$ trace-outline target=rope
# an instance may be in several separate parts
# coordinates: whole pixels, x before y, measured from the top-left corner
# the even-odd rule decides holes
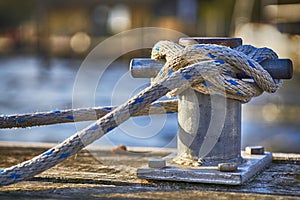
[[[252,97],[250,94],[254,96],[263,90],[270,92],[274,92],[280,85],[273,81],[272,77],[268,75],[256,61],[248,57],[243,53],[225,47],[214,45],[195,45],[184,48],[177,44],[167,41],[156,43],[152,51],[152,59],[166,58],[166,63],[156,78],[153,84],[126,102],[93,123],[89,126],[73,135],[60,144],[37,156],[32,159],[11,167],[0,170],[0,186],[11,184],[19,181],[28,179],[48,169],[69,157],[116,127],[138,112],[169,92],[174,95],[183,88],[192,87],[201,92],[207,92],[209,87],[214,87],[214,92],[220,90],[220,84],[228,82],[233,84],[225,84],[226,92],[224,95],[246,102]],[[248,75],[252,76],[256,84],[250,84],[256,87],[242,85],[244,81],[238,80],[232,76],[229,76],[226,70],[231,70],[233,75],[239,70],[245,71]],[[243,96],[233,92],[240,87],[233,87],[230,85],[239,86],[241,83]],[[219,80],[212,86],[205,85],[204,81],[211,81],[215,78]],[[250,52],[246,55],[250,55],[253,51]],[[237,81],[234,85],[232,81]],[[204,86],[200,88],[201,83]],[[247,50],[240,50],[245,52]],[[252,91],[253,88],[257,90]]]
[[[77,109],[59,110],[55,110],[46,112],[42,112],[22,114],[8,115],[4,115],[0,116],[0,128],[23,128],[35,126],[38,126],[54,124],[63,123],[95,120],[95,119],[99,119],[116,108],[116,106],[107,106],[103,107],[83,108]],[[142,116],[152,114],[152,115],[157,114],[173,113],[177,112],[177,100],[170,100],[166,101],[158,101],[153,103],[148,107],[147,107],[132,116]]]
[[[279,58],[274,51],[268,48],[256,48],[250,45],[241,45],[234,49],[223,46],[211,44],[197,44],[185,47],[170,41],[159,41],[153,48],[151,58],[154,59],[165,59],[166,63],[154,80],[154,82],[160,80],[164,77],[168,76],[178,69],[191,64],[202,62],[208,62],[210,66],[215,66],[219,65],[220,74],[216,76],[206,76],[204,81],[200,80],[194,81],[191,85],[194,90],[206,94],[214,94],[226,96],[228,98],[235,99],[245,103],[251,100],[252,97],[259,96],[264,91],[274,93],[281,85],[281,81],[274,80],[268,72],[261,67],[259,63],[267,59]],[[240,80],[235,76],[242,71],[244,72],[252,78],[249,80]],[[177,88],[177,89],[167,94],[169,96],[176,96],[186,88]]]

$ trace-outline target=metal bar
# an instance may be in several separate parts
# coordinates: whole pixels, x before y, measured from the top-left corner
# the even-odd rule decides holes
[[[163,67],[164,63],[153,60],[149,58],[135,58],[131,60],[130,67],[131,75],[136,78],[151,78],[156,76],[159,72],[162,67]],[[263,68],[270,73],[271,76],[275,79],[291,79],[293,75],[293,65],[291,60],[289,59],[273,59],[271,60],[266,60],[261,63],[260,63]],[[244,73],[239,73],[241,74],[237,74],[237,77],[241,79],[246,78],[250,78]]]

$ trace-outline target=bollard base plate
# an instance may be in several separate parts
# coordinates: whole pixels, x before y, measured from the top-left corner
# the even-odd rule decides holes
[[[238,170],[234,172],[219,172],[217,166],[211,166],[189,167],[185,166],[177,165],[173,163],[168,163],[167,167],[161,168],[139,168],[137,171],[137,177],[143,179],[153,180],[176,181],[188,182],[203,183],[217,184],[234,185],[240,185],[251,179],[255,175],[265,168],[269,164],[272,162],[272,153],[267,152],[263,155],[249,155],[242,151],[242,155],[244,162],[238,166]]]

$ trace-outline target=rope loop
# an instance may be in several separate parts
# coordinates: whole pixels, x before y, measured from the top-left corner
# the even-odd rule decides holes
[[[276,92],[281,85],[281,81],[273,79],[269,73],[265,70],[262,67],[259,63],[263,62],[264,60],[278,58],[277,54],[272,50],[268,48],[259,48],[249,45],[240,45],[234,49],[224,46],[212,44],[196,44],[184,47],[176,43],[169,41],[159,41],[152,49],[151,58],[156,60],[165,59],[166,63],[154,80],[154,82],[157,82],[181,68],[197,64],[201,64],[203,69],[213,69],[217,68],[219,72],[218,74],[208,75],[202,79],[197,79],[191,83],[191,87],[196,91],[206,94],[221,95],[229,98],[238,100],[244,103],[250,101],[252,97],[259,96],[264,91],[271,93]],[[178,88],[168,93],[167,96],[175,96],[186,88]],[[237,78],[237,74],[243,72],[248,75],[251,79],[241,79]]]

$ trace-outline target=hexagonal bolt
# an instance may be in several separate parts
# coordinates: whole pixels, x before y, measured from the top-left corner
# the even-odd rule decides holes
[[[246,153],[250,155],[264,155],[264,147],[262,146],[249,146],[245,148]]]
[[[221,172],[233,172],[237,171],[237,163],[219,163],[218,166],[218,170]]]
[[[164,159],[158,158],[152,158],[148,160],[148,164],[149,168],[162,168],[166,167],[166,161]]]

